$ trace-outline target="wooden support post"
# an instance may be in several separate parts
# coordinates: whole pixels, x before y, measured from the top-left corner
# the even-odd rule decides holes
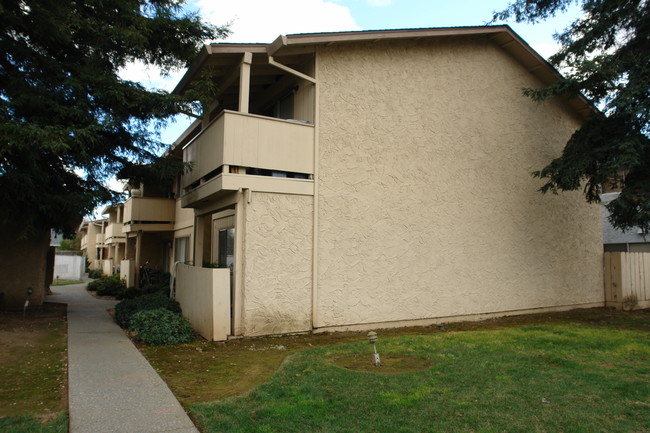
[[[245,291],[244,282],[244,265],[245,259],[244,254],[245,221],[246,203],[244,191],[240,189],[237,194],[237,200],[235,210],[235,218],[234,277],[231,302],[233,306],[232,329],[233,335],[242,335],[244,331],[245,316],[244,301],[244,295]]]
[[[139,272],[141,261],[142,235],[143,235],[140,229],[137,233],[136,241],[135,256],[135,285],[138,286],[139,280]]]
[[[252,53],[247,52],[244,53],[240,67],[240,77],[239,100],[239,112],[248,113],[249,109],[250,81],[250,71],[252,60]]]
[[[201,267],[203,266],[204,258],[205,228],[205,215],[195,216],[194,225],[195,229],[194,240],[194,252],[193,256],[194,266]]]

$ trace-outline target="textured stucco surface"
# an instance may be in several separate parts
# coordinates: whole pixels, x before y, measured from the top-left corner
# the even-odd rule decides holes
[[[98,269],[99,263],[96,256],[97,252],[96,235],[101,232],[99,227],[91,222],[88,223],[85,237],[86,243],[86,247],[84,252],[90,263],[89,269]]]
[[[537,192],[541,182],[530,175],[560,153],[569,135],[580,125],[557,103],[535,103],[522,96],[521,88],[540,84],[513,59],[488,40],[460,38],[446,41],[384,42],[362,45],[339,45],[318,48],[318,77],[320,85],[319,219],[317,327],[431,318],[603,302],[602,238],[598,206],[585,204],[580,194],[542,195]]]
[[[245,206],[244,263],[244,335],[260,335],[306,331],[311,329],[313,208],[313,196],[263,193],[253,193],[251,199]]]

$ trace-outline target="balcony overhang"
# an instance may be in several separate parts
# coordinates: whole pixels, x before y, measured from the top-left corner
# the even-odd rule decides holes
[[[139,231],[146,232],[159,232],[174,231],[174,222],[130,222],[124,224],[124,231],[127,235],[127,237],[129,233],[135,233]]]
[[[181,207],[197,208],[204,206],[208,202],[241,189],[247,189],[257,192],[264,192],[303,195],[314,195],[314,182],[310,179],[293,179],[241,174],[222,173],[181,196]]]
[[[175,214],[175,199],[169,198],[137,197],[131,197],[124,205],[124,217],[123,234],[140,231],[164,231],[173,230]]]
[[[183,176],[183,188],[204,179],[217,169],[225,165],[291,172],[310,175],[314,173],[314,126],[309,124],[235,112],[226,110],[188,144],[183,150],[183,162],[191,164],[192,170]]]

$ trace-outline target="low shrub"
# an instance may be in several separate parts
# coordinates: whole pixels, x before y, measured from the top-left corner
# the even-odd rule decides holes
[[[116,299],[120,300],[129,299],[133,299],[143,295],[146,294],[143,290],[133,286],[127,288],[123,291],[120,294],[116,295]]]
[[[98,279],[102,277],[103,275],[101,270],[97,269],[92,269],[94,270],[89,270],[88,275],[89,278],[94,279]]]
[[[180,307],[178,303],[162,293],[154,293],[150,294],[144,295],[131,299],[125,299],[116,305],[115,310],[115,319],[118,325],[125,329],[132,329],[130,323],[133,315],[140,311],[147,310],[152,310],[161,308],[166,309],[172,312],[180,313]]]
[[[168,294],[169,292],[169,285],[167,284],[164,285],[156,284],[145,285],[141,290],[145,293],[143,294],[159,293]]]
[[[151,284],[144,287],[140,288],[134,286],[124,289],[120,294],[116,295],[116,299],[120,300],[127,299],[133,299],[144,295],[158,293],[168,296],[170,290],[168,282],[165,284]]]
[[[88,284],[87,290],[91,291],[95,291],[99,296],[120,296],[126,289],[124,282],[120,279],[118,274],[107,277],[103,277],[99,279],[93,281]]]
[[[144,285],[143,290],[147,293],[159,292],[168,293],[169,291],[170,277],[170,273],[156,273],[151,276],[151,280],[148,284]]]
[[[131,319],[131,326],[133,330],[137,332],[136,337],[138,340],[151,345],[167,345],[185,343],[191,342],[193,338],[193,331],[191,326],[187,319],[178,314],[163,308],[138,311]]]

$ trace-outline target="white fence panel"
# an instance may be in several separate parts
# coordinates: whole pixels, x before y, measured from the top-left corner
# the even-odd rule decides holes
[[[68,255],[62,255],[56,254],[54,264],[54,273],[53,277],[56,282],[57,279],[72,280],[80,280],[84,271],[84,256]]]

